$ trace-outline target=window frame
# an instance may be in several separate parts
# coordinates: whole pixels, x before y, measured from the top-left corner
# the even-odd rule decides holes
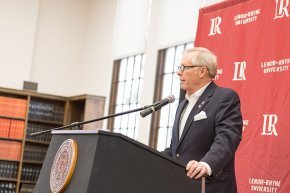
[[[109,103],[109,107],[108,111],[109,115],[112,115],[116,113],[120,113],[121,112],[116,112],[116,106],[120,105],[122,106],[126,105],[135,104],[136,103],[132,103],[126,104],[123,100],[121,104],[117,104],[117,100],[119,89],[119,83],[125,82],[132,81],[131,90],[133,85],[134,80],[135,80],[139,79],[138,90],[136,107],[137,109],[140,102],[139,99],[138,101],[140,93],[139,94],[140,89],[140,85],[142,89],[143,85],[140,84],[143,84],[144,76],[145,54],[143,53],[133,55],[114,60],[113,67],[110,96]],[[136,62],[136,58],[140,56],[140,68],[139,75],[137,79],[132,76],[132,79],[127,79],[127,77],[126,76],[124,80],[119,80],[120,78],[120,73],[122,62],[123,60],[127,60],[126,67],[126,72],[128,67],[128,63],[131,58],[133,58],[134,63],[133,64],[133,71],[137,63]],[[115,118],[110,118],[112,119],[108,119],[107,125],[107,129],[114,132]],[[136,136],[136,132],[138,133],[139,125],[137,125],[138,121],[138,116],[136,116],[135,121],[133,135],[133,137],[126,135],[134,139],[138,136]],[[128,133],[129,128],[127,123],[127,128],[119,128],[122,129],[126,129]],[[127,111],[131,110],[133,109],[127,109],[129,110]]]

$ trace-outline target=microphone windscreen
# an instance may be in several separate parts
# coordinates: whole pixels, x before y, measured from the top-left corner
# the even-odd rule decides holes
[[[169,103],[173,103],[175,100],[175,99],[174,95],[170,95],[167,97],[169,101]]]

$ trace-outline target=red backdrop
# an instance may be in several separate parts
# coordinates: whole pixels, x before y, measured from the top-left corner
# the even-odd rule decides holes
[[[238,189],[239,193],[257,192],[290,193],[290,98],[290,19],[289,15],[290,11],[290,7],[289,0],[229,0],[201,9],[199,15],[199,20],[196,38],[195,46],[200,46],[208,48],[214,52],[218,57],[219,69],[215,80],[218,85],[232,88],[238,92],[241,99],[242,111],[244,123],[243,139],[236,154],[236,170]]]

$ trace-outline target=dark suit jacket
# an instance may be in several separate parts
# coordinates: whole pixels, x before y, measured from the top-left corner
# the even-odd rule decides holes
[[[230,89],[219,87],[212,81],[200,97],[191,111],[185,125],[181,138],[179,139],[179,123],[180,117],[184,108],[187,104],[187,100],[183,100],[178,106],[173,127],[172,140],[169,148],[168,148],[163,152],[177,159],[186,164],[191,160],[202,161],[208,163],[212,170],[212,175],[206,178],[206,193],[237,193],[234,166],[235,152],[240,142],[242,134],[242,116],[240,110],[240,102],[239,97],[236,92]],[[206,113],[207,118],[194,121],[194,116],[200,113],[202,110]]]

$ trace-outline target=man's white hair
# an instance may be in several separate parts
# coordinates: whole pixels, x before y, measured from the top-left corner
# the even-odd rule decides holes
[[[209,50],[205,48],[201,47],[195,47],[193,48],[185,49],[184,54],[189,54],[193,52],[197,52],[198,53],[197,56],[196,61],[192,61],[192,64],[195,65],[199,66],[203,66],[207,67],[209,76],[211,78],[215,78],[217,71],[217,58],[215,54]]]

